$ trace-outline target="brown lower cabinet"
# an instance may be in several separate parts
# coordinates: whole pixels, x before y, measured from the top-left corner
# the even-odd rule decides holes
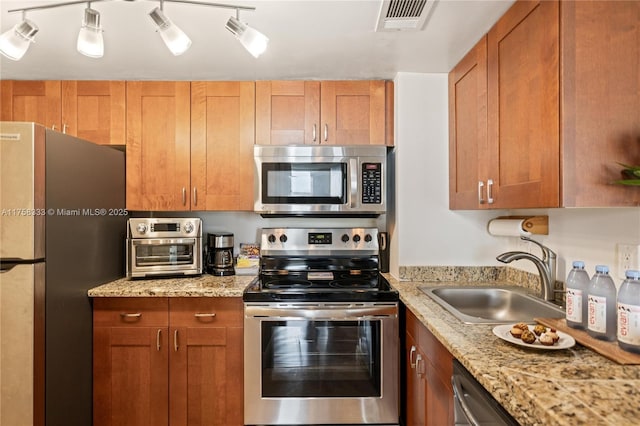
[[[435,337],[415,316],[409,309],[405,309],[404,317],[406,326],[404,350],[404,390],[405,394],[403,410],[404,414],[403,419],[406,426],[426,425],[433,426],[454,425],[453,410],[453,391],[451,383],[453,364],[453,357],[449,352]]]
[[[243,424],[243,348],[242,303],[241,298],[94,298],[94,305],[94,426],[220,425],[229,426]]]

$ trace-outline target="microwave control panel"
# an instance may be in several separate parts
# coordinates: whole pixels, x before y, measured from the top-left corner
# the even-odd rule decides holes
[[[362,163],[362,204],[382,204],[382,167],[381,163],[368,163]]]

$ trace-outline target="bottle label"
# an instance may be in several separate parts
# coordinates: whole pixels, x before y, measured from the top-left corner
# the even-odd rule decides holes
[[[590,295],[588,297],[588,329],[595,332],[600,333],[606,333],[606,297]]]
[[[618,340],[631,345],[640,346],[640,306],[620,303],[617,304],[618,328]]]
[[[582,290],[579,289],[567,288],[566,293],[566,319],[573,322],[580,323],[582,322]]]

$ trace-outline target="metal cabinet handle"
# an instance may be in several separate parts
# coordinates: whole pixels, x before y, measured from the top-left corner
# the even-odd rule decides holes
[[[422,372],[420,366],[422,360],[423,362],[423,359],[421,355],[419,353],[416,358],[415,366],[418,377],[420,377],[422,376]]]
[[[182,187],[182,201],[183,205],[186,205],[186,188],[184,187]]]
[[[216,316],[216,313],[196,313],[195,312],[194,317],[199,318],[211,318]]]
[[[416,363],[413,358],[413,357],[416,352],[416,347],[414,346],[412,346],[410,351],[409,358],[411,369],[415,369],[416,367]]]
[[[494,183],[492,179],[488,179],[487,182],[487,200],[488,204],[493,204],[494,202],[494,200],[492,194],[492,188]]]
[[[478,200],[479,204],[484,204],[485,200],[484,201],[483,194],[484,182],[482,181],[478,181]]]
[[[315,142],[316,142],[317,136],[317,125],[315,124],[313,124],[312,135],[312,141]]]
[[[121,312],[120,315],[123,318],[140,318],[142,315],[142,313],[131,313]]]
[[[178,350],[178,330],[174,330],[174,351],[177,352]]]
[[[53,128],[51,129],[55,131],[56,129],[56,125],[54,123],[51,128]]]
[[[70,127],[66,124],[63,124],[63,126],[62,133],[65,134],[66,134],[67,128]]]
[[[193,189],[193,202],[194,206],[197,205],[197,189],[195,186]]]
[[[329,124],[325,123],[324,128],[324,140],[325,142],[328,141],[328,125]]]
[[[157,351],[160,351],[161,349],[161,329],[158,329],[157,332],[156,341]]]

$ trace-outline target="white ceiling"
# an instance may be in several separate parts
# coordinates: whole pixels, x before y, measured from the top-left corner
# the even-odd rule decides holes
[[[227,1],[217,0],[221,3],[256,7],[255,11],[240,12],[241,19],[270,37],[269,49],[258,59],[252,58],[224,27],[227,20],[236,11],[186,4],[164,3],[164,13],[187,33],[194,43],[183,56],[173,57],[161,40],[147,14],[160,3],[156,1],[114,1],[93,3],[92,7],[100,12],[104,30],[105,56],[99,59],[88,58],[78,53],[74,47],[86,4],[27,12],[27,17],[40,28],[35,41],[21,61],[15,62],[0,55],[0,78],[7,79],[210,80],[321,79],[391,79],[399,72],[448,72],[475,43],[510,6],[514,0],[437,0],[422,32],[374,32],[382,0],[290,0],[286,1],[254,0]],[[53,0],[2,0],[0,4],[1,32],[6,31],[21,20],[21,13],[7,13],[11,9],[61,2]]]

